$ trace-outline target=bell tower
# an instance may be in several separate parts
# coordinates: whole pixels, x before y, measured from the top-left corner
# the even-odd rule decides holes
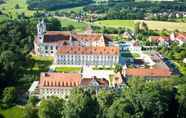
[[[37,25],[37,35],[39,39],[40,42],[43,43],[44,37],[44,35],[46,31],[46,25],[44,21],[44,20],[43,18],[40,22],[40,19]]]

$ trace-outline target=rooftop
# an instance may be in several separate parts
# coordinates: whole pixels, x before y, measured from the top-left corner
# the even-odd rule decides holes
[[[63,54],[88,54],[86,55],[90,54],[103,55],[101,54],[108,55],[119,55],[119,48],[115,47],[88,47],[72,46],[66,46],[62,47],[58,49],[58,53]]]
[[[127,75],[129,76],[144,77],[167,77],[171,76],[171,71],[169,69],[161,68],[151,68],[153,69],[146,68],[148,69],[144,68],[128,68],[127,71]]]
[[[74,87],[79,86],[81,78],[81,75],[80,74],[72,73],[58,73],[52,72],[49,72],[45,73],[41,73],[40,78],[40,87]]]

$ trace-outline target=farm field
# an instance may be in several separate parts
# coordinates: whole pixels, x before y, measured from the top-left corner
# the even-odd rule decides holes
[[[136,23],[132,20],[99,20],[101,21],[96,21],[95,24],[108,27],[127,27],[133,29],[135,24]]]
[[[178,31],[186,32],[186,23],[180,22],[173,22],[157,21],[143,21],[148,25],[149,29],[157,30],[161,30],[166,29],[169,31],[180,30]],[[142,22],[142,20],[102,20],[95,22],[95,24],[103,26],[112,27],[127,27],[133,29],[136,22]]]
[[[77,32],[81,32],[85,30],[88,25],[85,23],[81,22],[77,22],[74,20],[69,18],[63,17],[55,17],[58,18],[61,22],[62,27],[66,27],[70,25],[73,25],[75,29]]]
[[[0,5],[0,10],[4,12],[2,13],[4,13],[10,16],[15,17],[16,17],[16,13],[22,14],[23,13],[28,16],[31,16],[34,12],[35,11],[28,10],[27,7],[26,0],[6,0],[6,3]]]

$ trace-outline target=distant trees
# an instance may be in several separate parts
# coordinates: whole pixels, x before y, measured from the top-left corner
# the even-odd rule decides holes
[[[105,16],[103,17],[99,17],[98,19],[139,19],[144,20],[142,19],[161,20],[171,20],[176,19],[176,15],[171,13],[179,13],[179,11],[186,11],[186,6],[185,2],[182,1],[182,4],[181,2],[173,1],[166,1],[158,2],[144,1],[136,2],[132,0],[126,0],[122,1],[114,1],[110,2],[107,4],[95,5],[91,5],[84,7],[84,10],[88,12],[105,14]],[[166,13],[167,14],[163,14],[162,16],[162,13]],[[159,12],[161,15],[158,14]],[[181,14],[180,17],[182,17]]]
[[[41,9],[54,10],[64,8],[69,8],[85,5],[87,5],[93,2],[92,0],[59,0],[61,1],[57,0],[39,0],[41,1],[35,0],[29,0],[27,1],[28,5],[28,8],[31,9]]]

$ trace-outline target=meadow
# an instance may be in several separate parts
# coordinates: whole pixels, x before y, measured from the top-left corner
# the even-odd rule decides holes
[[[167,29],[169,31],[173,31],[178,30],[184,32],[186,32],[186,23],[180,22],[173,22],[157,21],[149,21],[145,20],[147,21],[143,21],[148,25],[149,29],[156,30],[160,30]],[[101,21],[97,21],[94,23],[101,26],[114,27],[126,27],[132,29],[134,28],[136,22],[142,22],[142,20],[99,20]]]
[[[72,19],[64,17],[55,17],[58,18],[61,22],[62,27],[68,27],[69,25],[73,25],[75,29],[75,31],[80,32],[84,31],[87,27],[88,25],[86,23],[82,22],[78,22]]]
[[[0,11],[4,12],[3,13],[8,15],[14,18],[15,16],[16,18],[17,14],[22,14],[23,12],[26,16],[30,16],[33,15],[33,14],[35,11],[28,10],[27,7],[26,0],[6,0],[6,3],[0,5]]]

